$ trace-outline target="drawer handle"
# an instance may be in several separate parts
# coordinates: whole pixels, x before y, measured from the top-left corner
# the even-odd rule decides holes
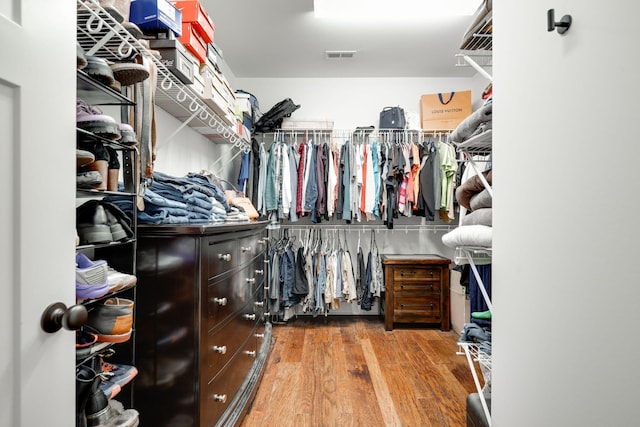
[[[212,348],[214,352],[221,354],[226,354],[227,348],[226,346],[215,346],[215,344]]]
[[[268,238],[261,238],[263,239],[259,239],[258,242],[259,244],[266,245],[266,244],[268,240]]]
[[[254,302],[255,306],[258,307],[264,307],[264,301],[258,301]]]
[[[247,278],[246,281],[247,283],[254,284],[256,280],[255,278]]]
[[[255,274],[262,275],[264,274],[264,270],[260,269],[256,269],[255,272]]]
[[[248,320],[252,320],[252,321],[256,319],[256,315],[254,314],[245,314],[243,315],[244,319]]]
[[[253,335],[255,336],[255,337],[259,339],[263,339],[265,335],[264,333],[257,333]]]
[[[251,251],[251,247],[241,247],[241,252],[246,253],[244,252],[249,252]]]
[[[214,394],[212,397],[215,402],[224,403],[225,403],[227,399],[227,395],[225,394],[220,395],[218,394]]]
[[[262,261],[264,262],[263,263],[266,265],[267,265],[271,262],[270,261],[266,259]]]
[[[227,253],[228,254],[218,254],[218,259],[220,260],[227,261],[227,262],[231,261],[231,254]]]
[[[250,357],[255,357],[256,353],[256,351],[244,351],[244,354]]]
[[[220,306],[226,306],[228,301],[226,297],[220,298],[215,297],[214,299],[213,297],[213,302],[219,305]]]

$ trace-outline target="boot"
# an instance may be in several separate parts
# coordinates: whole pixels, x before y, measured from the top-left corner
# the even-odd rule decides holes
[[[86,423],[86,427],[94,427],[104,423],[114,416],[113,415],[109,402],[106,396],[99,386],[102,378],[97,374],[91,385],[89,396],[85,407]]]
[[[85,407],[94,383],[97,376],[94,370],[81,364],[76,371],[76,427],[87,427],[87,422],[85,414]]]
[[[106,147],[106,149],[109,154],[108,168],[107,177],[107,190],[109,191],[118,192],[118,181],[120,170],[120,164],[118,156],[116,150],[110,147]]]

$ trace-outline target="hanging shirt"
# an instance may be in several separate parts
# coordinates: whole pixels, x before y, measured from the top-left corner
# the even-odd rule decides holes
[[[290,222],[297,222],[298,220],[297,212],[298,210],[297,198],[298,190],[296,161],[295,156],[295,151],[292,146],[288,147],[289,153],[289,161],[291,196],[291,203],[289,215]]]
[[[304,181],[306,158],[306,146],[305,142],[301,142],[298,148],[298,152],[300,157],[298,166],[297,171],[297,182],[296,205],[296,213],[298,217],[301,217],[303,213],[304,195]]]
[[[380,216],[381,189],[380,180],[380,159],[379,146],[377,141],[373,141],[371,152],[371,157],[374,187],[374,203],[372,212],[375,218],[379,218]]]
[[[328,166],[327,189],[327,213],[330,218],[335,210],[335,206],[337,179],[337,175],[334,160],[334,153],[332,149],[328,149]]]
[[[267,164],[265,184],[265,203],[264,207],[265,211],[274,211],[277,207],[276,178],[276,171],[277,143],[275,142],[270,145]]]
[[[357,292],[354,275],[352,262],[350,252],[347,250],[342,253],[342,276],[343,286],[342,293],[349,304],[357,300]]]
[[[265,194],[267,171],[267,155],[264,147],[264,143],[261,143],[259,147],[260,167],[259,166],[257,193],[257,209],[262,215],[266,215],[266,210],[264,201],[265,199]]]
[[[453,206],[453,186],[455,173],[457,169],[457,161],[455,155],[455,150],[453,146],[444,142],[440,142],[438,145],[438,149],[441,154],[440,158],[441,164],[441,197],[440,210],[448,212],[447,216],[450,220],[454,219]]]

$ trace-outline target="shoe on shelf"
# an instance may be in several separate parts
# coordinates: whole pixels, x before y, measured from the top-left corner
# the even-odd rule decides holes
[[[76,122],[78,127],[99,136],[112,140],[118,140],[121,136],[118,130],[118,125],[113,117],[105,114],[97,107],[88,104],[84,101],[78,98],[76,108]]]
[[[94,161],[85,165],[80,168],[80,172],[95,171],[101,175],[101,182],[94,188],[98,190],[107,190],[109,164],[111,160],[109,151],[100,140],[90,139],[83,139],[81,138],[78,144],[81,148],[92,153],[94,157]]]
[[[115,79],[113,72],[110,67],[108,63],[105,59],[94,56],[86,56],[87,64],[83,70],[87,74],[92,78],[97,81],[107,86],[111,86]]]
[[[105,147],[109,154],[108,171],[107,190],[117,192],[118,190],[118,181],[120,169],[120,164],[118,154],[114,148],[110,147]],[[119,240],[118,238],[113,240]]]
[[[123,387],[132,381],[138,373],[138,369],[134,366],[108,362],[101,358],[101,371],[100,375],[104,378],[104,382],[114,384],[120,387]]]
[[[77,69],[82,69],[86,67],[87,63],[87,59],[84,51],[79,42],[76,42],[77,46]]]
[[[102,260],[94,261],[90,260],[87,256],[82,253],[76,253],[76,297],[80,299],[92,299],[101,297],[105,295],[109,292],[108,277],[108,267],[106,261]]]
[[[127,239],[128,237],[127,233],[120,222],[117,219],[109,210],[104,210],[106,211],[107,223],[109,225],[112,236],[112,241],[122,241]]]
[[[97,171],[87,171],[83,172],[77,172],[76,177],[76,182],[77,188],[84,189],[99,189],[103,182],[101,173]]]
[[[79,149],[76,149],[76,153],[77,167],[81,167],[89,164],[95,161],[95,157],[93,153],[91,151]]]
[[[102,418],[100,423],[98,424],[89,425],[89,427],[137,427],[139,424],[139,414],[137,410],[133,409],[124,409],[124,406],[118,401],[114,399],[108,401],[108,410],[109,416]]]
[[[130,288],[136,285],[137,281],[137,277],[134,275],[120,272],[112,268],[109,268],[107,281],[108,281],[110,292],[122,291]]]
[[[123,123],[118,123],[118,129],[122,137],[117,141],[122,144],[132,146],[137,144],[137,138],[134,129],[129,124]]]
[[[130,86],[142,82],[148,78],[150,74],[146,66],[135,62],[123,62],[119,63],[109,64],[115,79],[120,82],[122,86]]]
[[[134,303],[130,300],[122,298],[109,298],[103,304],[97,305],[89,310],[88,318],[84,326],[84,329],[97,335],[100,342],[115,342],[119,343],[127,341],[130,337],[132,332]]]
[[[105,208],[101,205],[96,205],[95,210],[89,223],[85,222],[81,222],[77,224],[77,228],[80,238],[81,244],[92,244],[109,243],[113,241],[113,236],[109,224]],[[80,217],[79,220],[83,220]]]

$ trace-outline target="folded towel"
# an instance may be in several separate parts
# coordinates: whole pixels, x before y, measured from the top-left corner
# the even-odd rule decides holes
[[[493,104],[489,103],[475,111],[461,122],[452,133],[450,139],[455,143],[461,143],[468,139],[477,130],[478,126],[492,120],[492,108]]]

